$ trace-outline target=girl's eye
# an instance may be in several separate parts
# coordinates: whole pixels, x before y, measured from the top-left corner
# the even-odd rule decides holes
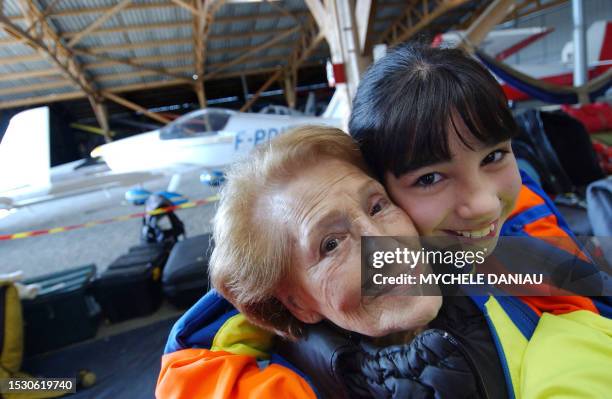
[[[481,163],[483,166],[491,163],[495,163],[501,161],[508,152],[509,151],[503,150],[495,150],[487,155],[483,160]]]
[[[436,172],[432,173],[429,173],[422,176],[418,178],[415,184],[417,186],[426,187],[431,186],[437,183],[442,179],[442,175],[439,173],[434,173]]]
[[[328,254],[332,252],[338,247],[340,243],[340,239],[333,237],[334,238],[329,238],[323,241],[322,245],[321,250],[324,255]]]

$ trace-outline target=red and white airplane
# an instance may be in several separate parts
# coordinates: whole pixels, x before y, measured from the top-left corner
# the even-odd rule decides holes
[[[506,59],[552,32],[554,28],[521,28],[499,30],[490,32],[481,44],[479,49],[501,61]],[[588,78],[590,80],[602,74],[612,67],[612,21],[597,21],[588,28],[586,34]],[[558,62],[545,64],[507,64],[513,68],[533,78],[561,86],[573,86],[573,67],[574,53],[573,42],[567,42],[563,48]],[[452,47],[459,43],[464,34],[464,31],[453,31],[436,36],[432,45],[439,46]],[[502,86],[508,99],[514,101],[523,101],[531,98],[528,95],[502,81]]]

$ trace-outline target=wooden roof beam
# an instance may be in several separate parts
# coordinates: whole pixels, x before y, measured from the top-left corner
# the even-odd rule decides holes
[[[58,18],[79,16],[91,14],[96,14],[108,12],[113,7],[93,7],[89,8],[86,7],[77,9],[50,12],[45,16],[49,18]],[[222,23],[231,23],[267,19],[281,18],[285,15],[280,12],[270,12],[254,15],[244,15],[219,17],[215,22]],[[132,4],[126,7],[126,10],[141,10],[156,9],[161,10],[169,8],[177,9],[179,6],[169,2],[168,3],[138,4]],[[304,10],[292,12],[295,17],[302,17],[310,13],[309,11]],[[13,22],[23,20],[25,17],[21,16],[13,16],[9,17]],[[108,33],[112,32],[111,30],[101,29],[94,33]],[[181,20],[185,26],[189,26],[191,20]],[[62,0],[53,0],[57,2]],[[75,31],[73,34],[79,33]]]
[[[251,69],[247,68],[246,70],[234,71],[227,72],[218,74],[214,76],[214,79],[209,80],[217,80],[238,77],[242,75],[248,76],[253,75],[268,73],[274,72],[279,66],[272,66],[270,67],[264,67],[255,69]],[[303,63],[301,67],[305,67],[318,66],[322,64],[319,62],[309,62],[307,63]]]
[[[98,29],[89,33],[89,36],[101,35],[118,33],[138,31],[160,30],[165,29],[169,29],[186,28],[190,27],[191,20],[181,20],[176,22],[170,22],[146,24],[140,24],[128,25],[105,28]],[[61,37],[65,39],[69,39],[78,35],[81,31],[62,32]]]
[[[205,21],[202,4],[201,0],[192,0],[198,12],[192,15],[192,27],[193,45],[194,73],[193,77],[195,78],[194,88],[198,100],[199,108],[206,108],[206,98],[203,81],[204,69],[205,62],[204,55],[205,43],[203,39],[203,34]]]
[[[193,80],[186,76],[176,74],[164,68],[158,68],[137,63],[128,58],[113,57],[107,56],[100,54],[96,54],[86,50],[82,49],[73,49],[74,53],[81,55],[92,56],[108,62],[113,63],[129,66],[135,68],[154,72],[161,75],[165,75],[177,79],[184,79],[185,83],[189,84],[193,83]]]
[[[50,14],[46,17],[50,18],[75,17],[79,17],[83,15],[105,13],[109,11],[112,7],[83,7],[79,8],[57,11]],[[126,8],[132,10],[163,9],[170,8],[176,9],[177,5],[167,2],[162,3],[142,4],[132,4]],[[20,21],[24,19],[24,16],[10,16],[11,21]]]
[[[300,38],[294,47],[289,62],[291,69],[297,69],[310,55],[316,48],[318,48],[325,38],[323,33],[318,29],[318,25],[312,16],[307,21],[304,27],[304,29]]]
[[[85,98],[86,96],[82,90],[58,94],[52,94],[16,100],[0,101],[0,109],[7,109],[19,107],[51,103],[61,101],[67,101]],[[106,92],[117,93],[154,89],[184,85],[184,82],[176,80],[159,80],[161,81],[138,83],[121,86],[106,90]],[[279,67],[264,67],[266,68],[250,69],[243,71],[236,71],[218,74],[215,78],[220,79],[238,77],[242,75],[255,75],[274,72]],[[303,63],[303,67],[315,66],[320,65],[318,62],[313,62],[309,63]]]
[[[279,68],[257,91],[240,109],[239,111],[242,112],[248,111],[253,104],[255,103],[262,93],[281,77],[283,73],[283,69]]]
[[[108,20],[126,7],[131,3],[131,0],[123,0],[106,12],[99,18],[82,31],[78,33],[68,42],[67,46],[72,48],[80,41],[90,33],[94,31]]]
[[[101,105],[101,98],[95,86],[86,75],[72,53],[64,46],[55,30],[49,25],[43,14],[33,2],[32,0],[24,0],[17,2],[19,6],[31,27],[38,20],[39,37],[33,37],[31,34],[24,31],[3,14],[0,14],[0,23],[10,34],[23,40],[30,46],[46,57],[59,68],[60,71],[72,82],[82,90],[89,99],[92,105],[96,104]],[[101,119],[104,116],[99,107],[94,108],[100,127],[108,126],[108,121]],[[107,129],[104,136],[110,141],[110,136]]]
[[[157,73],[149,71],[135,71],[131,72],[114,73],[102,75],[97,78],[97,82],[105,82],[142,77],[159,76]],[[255,62],[273,62],[278,61],[280,66],[282,61],[286,61],[288,57],[285,55],[274,55],[272,56],[263,56],[265,57],[257,56],[243,60],[243,64],[247,64]],[[183,66],[171,68],[168,71],[175,72],[189,72],[193,70],[191,65]],[[225,62],[208,64],[208,68],[217,68],[223,66]],[[186,84],[191,84],[191,82],[182,82]],[[175,79],[176,81],[180,81],[180,79]]]
[[[5,57],[0,57],[0,65],[7,65],[24,62],[31,62],[42,61],[46,59],[42,54],[37,52],[38,53],[17,56]]]
[[[205,79],[210,79],[218,74],[223,70],[240,63],[245,59],[256,53],[271,47],[282,40],[296,32],[300,30],[299,26],[287,30],[283,33],[278,35],[273,39],[262,44],[254,47],[249,51],[245,53],[241,56],[224,64],[218,68],[211,72],[205,75]]]
[[[111,135],[108,119],[108,114],[106,106],[103,102],[97,101],[90,95],[88,98],[97,120],[99,123],[102,130],[102,134],[107,142],[110,142],[112,134]]]
[[[376,0],[357,0],[355,6],[355,20],[359,44],[359,48],[362,55],[370,54],[373,44],[373,30],[377,8],[377,4]]]
[[[328,17],[325,5],[322,4],[320,0],[305,0],[305,4],[306,3],[310,11],[312,16],[318,27],[320,32],[326,32],[327,26],[327,21]]]
[[[340,35],[340,21],[337,8],[335,1],[309,0],[304,0],[309,9],[318,27],[319,32],[323,35],[328,44],[330,52],[331,63],[340,63],[344,62],[343,45]]]
[[[30,33],[27,33],[18,26],[11,22],[4,14],[0,14],[0,23],[5,30],[13,36],[21,40],[44,56],[59,68],[63,75],[67,78],[74,84],[82,89],[85,93],[92,94],[94,90],[89,83],[78,67],[78,65],[71,62],[71,57],[67,55],[67,50],[62,46],[59,39],[48,25],[45,25],[45,20],[41,21],[44,36],[41,39],[33,37]],[[23,5],[24,13],[28,14],[30,21],[33,21],[36,15],[31,15],[28,7],[33,7],[32,2],[27,5]],[[45,42],[52,42],[50,48]]]
[[[193,16],[197,17],[199,16],[199,12],[198,8],[193,5],[187,3],[182,0],[171,0],[171,2],[193,14]]]
[[[25,31],[29,34],[37,25],[37,24],[43,20],[54,11],[52,10],[59,0],[53,0],[45,9],[41,14],[34,19]]]
[[[189,59],[193,57],[193,52],[182,52],[180,53],[175,53],[164,55],[160,55],[140,57],[137,58],[138,63],[131,59],[129,59],[132,64],[145,66],[148,63],[167,61],[167,60],[180,58],[183,59]],[[206,53],[210,56],[212,55],[225,54],[239,52],[245,52],[250,50],[253,46],[240,46],[236,47],[232,47],[215,49],[208,49]],[[109,67],[124,64],[123,62],[120,62],[113,58],[109,58],[105,61],[99,62],[84,63],[83,66],[86,69],[93,69]],[[294,49],[294,45],[285,43],[280,43],[272,47],[274,49]],[[322,44],[322,38],[319,39],[317,48]],[[0,65],[2,65],[1,60]]]
[[[264,19],[273,19],[280,18],[284,16],[290,16],[294,18],[306,17],[311,13],[307,10],[289,12],[279,7],[276,9],[280,12],[274,12],[251,15],[231,16],[222,17],[218,17],[215,19],[215,23],[223,24],[230,23],[241,22],[256,21]],[[269,4],[274,4],[273,2]]]
[[[126,51],[145,48],[151,48],[169,46],[193,45],[193,38],[182,38],[178,39],[172,39],[161,41],[150,41],[104,46],[99,46],[88,50],[93,54],[97,54],[118,51]],[[208,40],[239,38],[247,38],[262,35],[282,35],[292,29],[283,29],[281,30],[271,30],[256,32],[214,36],[210,36]]]
[[[516,5],[516,0],[495,0],[486,8],[466,30],[464,35],[458,47],[463,48],[469,52],[473,52],[485,38],[490,31],[505,18],[513,10]]]
[[[408,40],[430,24],[436,19],[447,12],[466,3],[469,0],[417,0],[410,3],[399,18],[387,29],[383,33],[377,42],[385,43],[391,47]]]
[[[515,6],[517,7],[501,22],[506,22],[512,20],[524,17],[533,13],[557,6],[568,2],[568,0],[554,0],[543,4],[541,0],[525,0]]]
[[[6,96],[10,95],[28,93],[37,91],[41,91],[74,86],[74,83],[69,80],[64,79],[52,80],[54,81],[33,84],[25,85],[20,85],[12,87],[4,88],[0,89],[0,96]]]
[[[110,51],[132,50],[134,49],[156,47],[171,45],[178,45],[193,44],[193,38],[181,37],[183,38],[173,39],[162,41],[147,41],[135,43],[129,43],[105,46],[98,46],[90,50],[94,53],[102,53]],[[240,32],[224,34],[209,35],[207,40],[220,40],[245,39],[260,36],[268,36],[281,34],[287,31],[287,27],[282,29],[274,29],[246,32]],[[16,40],[9,38],[5,39],[0,39],[0,44],[14,44]],[[68,37],[72,37],[68,34],[62,36],[63,38]]]
[[[156,76],[161,77],[160,75],[154,72],[150,71],[137,70],[137,71],[106,74],[98,76],[97,81],[101,82],[105,82],[144,77]],[[187,66],[182,66],[168,69],[169,71],[176,72],[192,72],[193,67],[189,65]],[[193,85],[193,81],[186,81],[182,79],[173,79],[177,81],[181,81],[185,84]]]
[[[489,3],[485,2],[483,2],[483,3],[473,10],[469,16],[462,22],[452,26],[451,29],[464,30],[466,29],[473,24],[473,23],[484,10],[488,7]]]
[[[288,10],[278,4],[274,1],[268,1],[266,0],[267,4],[279,12],[282,16],[287,17],[293,20],[299,25],[301,24],[301,21],[299,20],[299,16],[295,13]]]
[[[75,91],[71,92],[57,94],[52,94],[21,99],[16,100],[0,101],[0,109],[7,109],[25,106],[29,106],[42,104],[46,104],[55,102],[72,100],[76,99],[80,99],[86,96],[83,91]]]
[[[149,111],[143,107],[130,101],[123,98],[111,92],[107,91],[102,91],[101,94],[106,98],[114,102],[134,111],[139,112],[148,117],[161,123],[166,124],[170,122],[170,120],[158,114]]]
[[[143,48],[151,48],[171,46],[188,45],[192,45],[192,39],[188,38],[183,38],[179,39],[172,39],[161,41],[155,41],[137,42],[106,46],[98,46],[90,49],[89,51],[93,54],[98,54],[111,52],[116,51],[124,51],[135,50]]]
[[[206,45],[211,26],[215,15],[217,11],[223,4],[224,0],[208,0],[204,4],[202,0],[194,0],[195,6],[197,13],[193,15],[193,22],[192,27],[195,69],[194,77],[196,81],[194,86],[200,107],[205,109],[206,105],[206,100],[203,81],[205,72],[206,54]]]
[[[288,65],[284,69],[283,83],[285,87],[285,94],[288,106],[293,109],[296,103],[295,92],[297,84],[299,67],[325,39],[324,33],[320,31],[319,27],[312,14],[308,18],[303,30],[301,36],[294,47],[289,59]]]
[[[20,72],[16,72],[6,73],[0,74],[0,81],[17,80],[24,79],[37,78],[62,75],[60,71],[56,69],[43,69],[41,70],[32,70]]]
[[[170,59],[189,59],[193,56],[193,52],[182,52],[178,53],[174,53],[166,55],[157,55],[141,57],[136,58],[138,62],[131,58],[109,57],[103,61],[96,61],[83,63],[83,67],[89,70],[92,69],[112,67],[118,65],[128,65],[118,60],[125,59],[136,66],[133,68],[138,68],[142,66],[146,67],[148,63],[153,63],[167,61]],[[105,59],[94,55],[91,56],[96,58]]]

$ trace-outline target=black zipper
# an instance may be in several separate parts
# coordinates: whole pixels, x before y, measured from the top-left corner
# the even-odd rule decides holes
[[[460,342],[453,336],[449,332],[444,331],[444,337],[448,339],[452,343],[455,345],[455,346],[468,362],[479,383],[479,390],[485,399],[489,399],[490,397],[486,391],[486,387],[483,379],[478,371],[478,369],[472,359],[467,352],[462,346]]]

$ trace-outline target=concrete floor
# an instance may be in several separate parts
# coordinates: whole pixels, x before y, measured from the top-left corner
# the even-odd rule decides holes
[[[0,274],[22,270],[27,278],[41,275],[91,263],[95,264],[99,272],[105,270],[112,261],[127,251],[130,247],[139,243],[141,226],[141,220],[137,218],[65,232],[0,242]],[[10,234],[19,232],[67,226],[132,214],[144,211],[144,207],[131,205],[124,200],[124,194],[131,186],[121,186],[87,193],[40,203],[19,208],[17,212],[0,219],[0,234]],[[187,235],[193,236],[211,231],[210,219],[214,216],[216,203],[177,211],[178,217],[184,222]],[[199,183],[201,169],[191,169],[183,172],[177,190],[191,201],[208,197],[217,193],[219,189]],[[171,176],[159,175],[143,183],[143,187],[152,192],[166,189]]]

